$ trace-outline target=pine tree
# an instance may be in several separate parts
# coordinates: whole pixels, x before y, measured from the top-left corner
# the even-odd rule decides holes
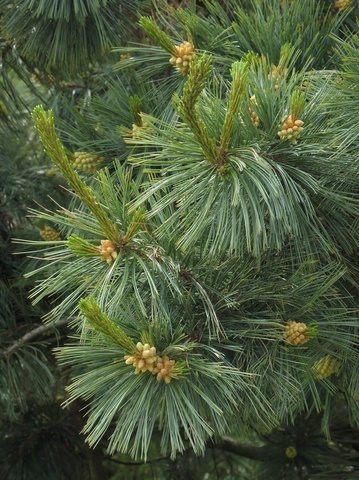
[[[359,472],[357,431],[359,426],[358,297],[359,194],[358,129],[359,42],[357,1],[250,0],[161,2],[94,1],[14,2],[1,0],[0,33],[3,64],[0,97],[1,159],[2,277],[1,343],[2,403],[3,407],[0,473],[3,479],[77,479],[158,478],[355,479]]]

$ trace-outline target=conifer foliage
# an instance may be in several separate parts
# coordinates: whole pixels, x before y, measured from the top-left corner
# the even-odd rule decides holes
[[[7,432],[0,446],[0,476],[7,479],[115,479],[131,474],[133,478],[356,479],[359,471],[357,431],[359,427],[358,273],[359,217],[359,69],[358,4],[354,1],[251,0],[159,2],[95,1],[13,2],[1,0],[0,39],[3,57],[0,98],[0,129],[12,142],[0,146],[2,194],[0,209],[6,273],[0,283],[3,299],[0,326],[5,335],[1,343],[2,402],[7,413],[0,426]],[[21,317],[14,299],[18,291],[27,299]],[[25,183],[26,171],[42,188]],[[3,181],[4,173],[15,180],[10,185]]]

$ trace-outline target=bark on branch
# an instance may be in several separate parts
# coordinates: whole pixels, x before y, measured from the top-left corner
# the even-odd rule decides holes
[[[69,323],[70,319],[60,319],[50,324],[41,325],[31,330],[21,337],[11,345],[1,352],[0,357],[7,359],[17,350],[27,343],[49,330],[62,327]]]
[[[269,455],[267,449],[264,447],[260,447],[252,445],[245,445],[240,443],[229,437],[222,437],[220,442],[213,444],[208,444],[209,447],[225,451],[244,457],[255,460],[264,461],[268,459]]]

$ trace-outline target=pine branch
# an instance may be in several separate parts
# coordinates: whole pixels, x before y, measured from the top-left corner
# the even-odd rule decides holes
[[[67,244],[69,249],[76,254],[83,256],[100,256],[100,247],[92,245],[92,244],[74,234],[72,234],[68,239]]]
[[[142,17],[139,22],[140,25],[150,37],[154,40],[165,50],[172,55],[176,55],[176,51],[174,45],[169,38],[156,24],[151,18],[147,17]]]
[[[50,324],[41,325],[31,330],[21,337],[18,340],[8,347],[2,352],[0,354],[1,357],[7,359],[16,351],[24,345],[34,339],[40,336],[49,330],[62,327],[67,325],[71,319],[60,319]]]
[[[166,461],[170,460],[170,456],[163,456],[165,457],[161,457],[140,462],[128,462],[115,459],[112,457],[106,457],[106,460],[119,464],[129,466],[138,466],[145,465],[153,463],[161,462],[162,461]]]
[[[54,120],[51,109],[46,112],[42,106],[37,106],[33,112],[33,117],[36,123],[36,128],[44,145],[45,151],[58,168],[60,169],[70,186],[77,194],[81,200],[95,216],[108,239],[116,245],[122,245],[122,236],[94,195],[92,190],[80,177],[69,160],[65,148],[60,141],[56,134],[54,126]]]
[[[267,461],[269,458],[268,450],[264,447],[260,447],[252,445],[246,445],[236,441],[229,437],[222,437],[220,442],[214,444],[208,441],[208,447],[232,453],[236,455],[255,460],[263,461]]]
[[[85,315],[88,321],[94,328],[96,330],[100,332],[108,338],[117,343],[126,353],[132,353],[135,348],[134,342],[123,332],[121,328],[108,318],[100,309],[93,297],[90,297],[86,299],[82,299],[79,303],[79,309],[83,315]]]
[[[207,56],[203,55],[198,57],[196,56],[191,60],[188,79],[184,87],[182,98],[180,98],[175,94],[173,98],[173,103],[175,108],[180,116],[190,128],[201,147],[204,155],[211,165],[217,165],[221,153],[216,144],[216,140],[210,136],[208,131],[196,112],[196,104],[201,93],[204,88],[211,70],[211,58]]]
[[[85,451],[88,463],[88,467],[90,472],[90,480],[102,480],[105,476],[105,471],[103,463],[104,458],[102,450],[98,447],[99,448],[90,448],[85,442],[86,449]]]
[[[132,115],[133,119],[135,125],[139,126],[143,125],[141,123],[141,115],[140,117],[141,109],[141,99],[136,95],[129,97],[129,103],[130,111]]]
[[[240,102],[246,92],[246,88],[245,87],[248,74],[248,59],[243,61],[233,63],[231,71],[232,80],[226,115],[223,127],[222,128],[220,144],[223,152],[227,150],[238,114],[240,106]]]

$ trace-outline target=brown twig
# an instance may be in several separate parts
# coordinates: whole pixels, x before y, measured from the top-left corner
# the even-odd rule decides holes
[[[25,344],[49,330],[62,327],[69,323],[70,319],[60,319],[52,323],[41,325],[29,331],[0,353],[0,357],[7,359],[17,350]]]
[[[268,459],[268,453],[265,447],[261,447],[252,445],[248,445],[242,444],[229,437],[222,437],[218,443],[208,443],[208,447],[225,451],[247,458],[255,460],[264,461]]]

